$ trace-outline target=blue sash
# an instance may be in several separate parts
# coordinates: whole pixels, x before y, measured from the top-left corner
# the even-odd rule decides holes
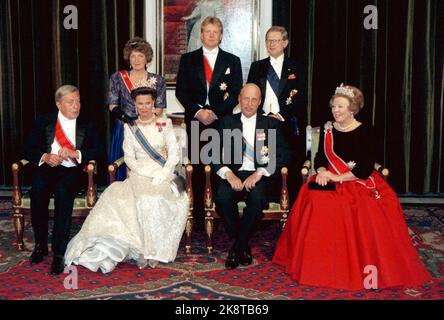
[[[147,140],[146,138],[137,126],[138,125],[132,125],[134,126],[129,125],[129,127],[136,139],[149,156],[163,167],[166,163],[166,159],[153,148]]]
[[[244,137],[243,140],[243,157],[248,159],[254,162],[254,147],[250,145]]]
[[[268,72],[267,79],[277,98],[279,98],[280,92],[279,90],[280,80],[275,70],[271,64],[270,65]]]

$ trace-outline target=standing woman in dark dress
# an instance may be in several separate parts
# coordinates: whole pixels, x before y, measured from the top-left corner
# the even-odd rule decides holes
[[[272,262],[282,265],[289,275],[300,284],[350,290],[359,290],[364,288],[411,287],[422,285],[430,280],[431,276],[422,264],[409,236],[402,209],[395,193],[380,175],[374,170],[375,156],[375,134],[372,126],[358,121],[353,117],[363,108],[364,98],[362,93],[357,87],[340,85],[329,102],[335,123],[327,122],[321,135],[315,162],[316,175],[311,178],[310,182],[302,186],[297,200],[293,207],[287,224],[278,242]],[[328,186],[336,190],[315,190]]]
[[[113,74],[110,79],[108,99],[109,109],[116,119],[112,137],[112,140],[109,157],[109,162],[112,163],[123,156],[123,151],[122,147],[123,139],[123,123],[130,123],[137,118],[136,109],[131,94],[133,87],[137,86],[144,82],[144,86],[148,86],[156,90],[158,94],[155,103],[156,113],[159,117],[166,107],[166,82],[164,78],[159,75],[153,74],[148,72],[148,68],[153,58],[153,51],[151,46],[146,40],[136,37],[127,42],[123,51],[124,59],[129,65],[129,71],[125,70],[120,71]],[[116,173],[116,180],[123,181],[126,177],[126,166],[121,166]]]

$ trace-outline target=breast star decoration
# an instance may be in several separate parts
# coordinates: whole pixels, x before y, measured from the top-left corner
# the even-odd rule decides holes
[[[298,90],[294,89],[290,92],[290,96],[289,96],[286,101],[286,105],[290,105],[293,101],[293,97],[296,96],[297,92],[298,94]]]
[[[264,164],[268,164],[270,160],[269,155],[269,151],[268,147],[264,145],[261,150],[261,156],[262,154],[261,163]]]

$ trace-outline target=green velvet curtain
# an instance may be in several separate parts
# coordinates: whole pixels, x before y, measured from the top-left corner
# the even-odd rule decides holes
[[[390,182],[397,192],[426,194],[432,192],[444,192],[444,137],[443,124],[444,78],[444,0],[308,0],[280,1],[274,0],[273,24],[283,24],[290,32],[291,42],[289,52],[292,57],[306,64],[309,88],[309,122],[316,126],[320,125],[330,118],[328,102],[334,88],[342,82],[356,85],[362,89],[366,98],[365,106],[360,115],[360,120],[373,124],[377,130],[378,160],[390,169]],[[363,23],[365,17],[364,8],[368,5],[374,5],[378,10],[378,30],[365,30]]]
[[[22,146],[31,125],[36,116],[54,109],[54,92],[61,84],[72,84],[79,87],[82,100],[82,112],[97,120],[104,140],[109,144],[110,124],[109,113],[105,105],[109,76],[118,69],[125,67],[122,55],[123,46],[128,39],[136,35],[143,36],[144,0],[94,0],[90,1],[70,0],[0,0],[0,128],[1,134],[0,185],[11,185],[11,163],[20,159]],[[64,14],[64,8],[69,5],[75,5],[78,11],[78,30],[65,30],[63,23],[68,14]],[[101,168],[105,168],[106,162],[104,158]]]

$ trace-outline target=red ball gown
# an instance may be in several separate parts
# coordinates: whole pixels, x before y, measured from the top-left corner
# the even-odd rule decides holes
[[[358,180],[336,184],[336,191],[308,190],[308,183],[302,186],[297,200],[292,209],[287,223],[278,241],[274,256],[273,262],[284,267],[286,272],[299,284],[348,290],[377,289],[392,287],[416,287],[429,281],[431,276],[422,264],[410,238],[402,209],[395,193],[382,177],[374,169],[374,136],[373,127],[363,124],[350,132],[341,132],[334,129],[330,122],[325,125],[324,134],[321,134],[318,152],[315,159],[315,168],[324,167],[337,174],[343,174],[351,170]]]

